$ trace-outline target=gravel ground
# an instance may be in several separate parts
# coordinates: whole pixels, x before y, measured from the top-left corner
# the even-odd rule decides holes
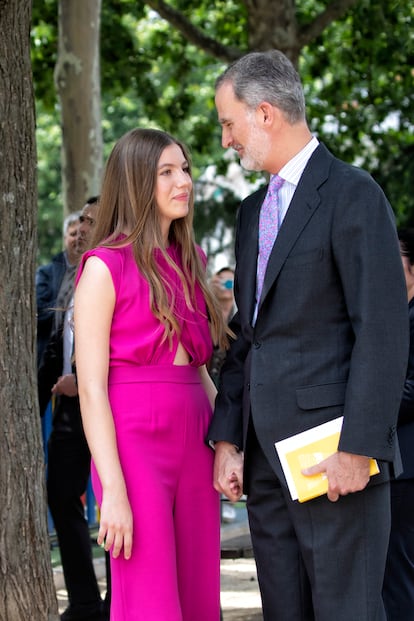
[[[263,617],[261,611],[261,604],[257,580],[256,567],[253,559],[227,559],[221,561],[221,602],[223,614],[223,621],[263,621]]]
[[[263,621],[255,564],[253,559],[224,559],[221,563],[221,602],[223,614],[223,621]],[[59,612],[62,613],[68,605],[67,598],[61,567],[57,565],[54,569],[55,583],[59,606]],[[94,560],[96,573],[98,578],[102,593],[105,594],[105,565],[103,559],[99,558]]]

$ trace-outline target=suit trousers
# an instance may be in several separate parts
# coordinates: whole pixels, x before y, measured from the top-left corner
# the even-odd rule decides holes
[[[247,508],[262,600],[264,621],[364,621],[386,621],[381,593],[390,527],[389,482],[370,486],[361,492],[340,497],[336,503],[330,502],[326,495],[301,504],[290,499],[289,491],[278,479],[261,449],[252,425],[250,425],[245,457],[245,473],[248,493]]]
[[[392,524],[384,582],[383,595],[387,616],[387,621],[412,621],[414,617],[414,479],[398,479],[391,482],[391,500]]]
[[[70,604],[74,607],[97,603],[97,607],[101,605],[101,599],[92,561],[92,550],[88,524],[84,514],[84,507],[80,497],[85,493],[90,471],[90,453],[83,433],[79,430],[62,430],[54,429],[49,439],[48,448],[48,468],[47,483],[48,503],[54,523],[59,545],[64,576]]]

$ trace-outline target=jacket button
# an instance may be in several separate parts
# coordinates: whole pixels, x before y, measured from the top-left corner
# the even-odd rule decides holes
[[[254,344],[254,348],[257,349],[259,349],[261,347],[261,343],[256,341]]]

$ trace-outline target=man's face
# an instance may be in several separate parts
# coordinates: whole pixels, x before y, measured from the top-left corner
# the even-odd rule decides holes
[[[98,207],[97,202],[92,204],[86,204],[83,208],[79,219],[80,221],[78,231],[77,244],[78,252],[83,252],[87,250],[89,246],[91,240],[91,236],[92,230],[95,224]]]
[[[64,237],[64,247],[67,251],[68,259],[70,263],[74,263],[76,261],[78,254],[78,249],[77,238],[78,234],[79,222],[74,222],[68,226],[66,233]]]
[[[241,165],[247,170],[253,170],[260,171],[265,169],[265,161],[270,149],[270,137],[259,124],[257,111],[248,108],[246,104],[235,97],[233,87],[230,82],[224,82],[217,90],[215,100],[218,116],[222,129],[222,145],[225,149],[231,147],[239,154]]]
[[[79,224],[79,222],[75,222],[68,225],[66,233],[64,237],[64,245],[65,249],[73,249],[76,245],[76,240]]]

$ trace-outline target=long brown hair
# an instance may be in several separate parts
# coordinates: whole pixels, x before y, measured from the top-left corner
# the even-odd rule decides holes
[[[178,275],[182,283],[187,305],[196,308],[195,288],[196,282],[200,286],[206,303],[213,341],[221,347],[228,348],[227,331],[218,304],[206,281],[205,270],[196,248],[193,230],[194,202],[193,191],[190,197],[188,215],[171,222],[169,234],[169,243],[175,242],[180,249],[183,269],[172,261],[165,249],[160,227],[155,196],[158,163],[164,149],[173,144],[178,145],[187,161],[191,171],[191,163],[186,147],[166,132],[154,129],[137,128],[128,132],[117,141],[107,161],[99,203],[99,214],[94,231],[92,245],[118,246],[132,244],[134,256],[139,269],[149,283],[151,310],[165,327],[165,338],[171,339],[172,332],[179,334],[179,324],[174,314],[174,293],[168,280],[160,269],[155,257],[155,249],[161,252],[165,260]],[[120,242],[119,237],[128,231],[127,237]]]

